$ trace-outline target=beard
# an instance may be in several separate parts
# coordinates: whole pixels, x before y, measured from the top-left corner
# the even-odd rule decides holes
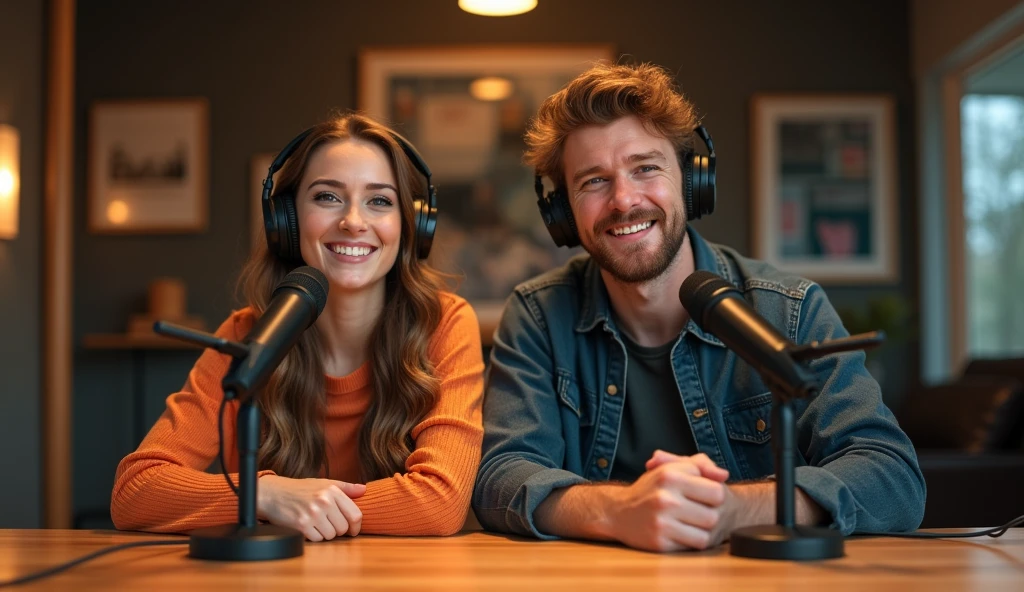
[[[634,284],[648,282],[658,277],[667,270],[681,248],[686,236],[686,221],[680,217],[680,222],[669,227],[663,210],[634,210],[626,214],[614,214],[595,225],[593,245],[583,245],[600,267],[622,282]],[[642,222],[652,220],[661,227],[663,239],[652,254],[645,244],[633,244],[617,251],[609,243],[606,232],[610,227]]]

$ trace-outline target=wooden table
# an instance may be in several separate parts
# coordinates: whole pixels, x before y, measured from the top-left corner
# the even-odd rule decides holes
[[[323,543],[306,543],[304,556],[287,560],[246,563],[207,562],[187,558],[187,545],[124,550],[86,563],[61,574],[17,589],[126,590],[198,592],[204,590],[329,590],[518,591],[557,590],[670,591],[747,590],[883,591],[1024,590],[1024,529],[1012,530],[1001,538],[914,540],[887,538],[856,538],[846,540],[846,558],[804,563],[744,559],[731,556],[725,547],[698,553],[688,552],[662,555],[631,550],[617,545],[561,541],[545,542],[474,532],[446,538],[405,538],[362,536]],[[113,544],[169,537],[108,531],[40,530],[0,530],[0,582],[45,568]]]

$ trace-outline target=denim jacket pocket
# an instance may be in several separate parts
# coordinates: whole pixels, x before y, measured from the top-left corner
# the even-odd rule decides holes
[[[772,393],[764,393],[738,402],[723,408],[723,418],[735,462],[741,474],[730,479],[751,479],[770,475],[774,472],[772,447],[768,445],[771,439],[772,409]]]
[[[580,388],[570,372],[560,368],[556,372],[556,385],[559,401],[579,418],[580,427],[591,427],[594,423],[595,416],[594,403],[595,396],[590,392]]]

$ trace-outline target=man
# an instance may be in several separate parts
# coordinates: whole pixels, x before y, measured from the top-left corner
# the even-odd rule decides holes
[[[735,528],[776,522],[770,392],[756,372],[690,319],[677,298],[680,285],[695,270],[713,271],[740,289],[753,308],[796,344],[848,335],[820,286],[703,240],[687,223],[684,193],[696,182],[680,156],[691,150],[696,120],[693,107],[674,89],[671,79],[657,66],[594,66],[545,101],[527,134],[527,160],[563,194],[546,205],[557,213],[560,200],[567,210],[560,230],[577,235],[587,254],[516,288],[507,303],[493,346],[485,398],[483,455],[473,499],[475,513],[485,528],[541,538],[564,537],[618,541],[635,548],[664,551],[707,548],[723,542]],[[862,352],[831,355],[809,365],[822,390],[813,399],[796,401],[796,519],[799,524],[829,525],[843,533],[915,529],[922,519],[926,488],[911,444],[881,400],[879,386],[864,369]]]

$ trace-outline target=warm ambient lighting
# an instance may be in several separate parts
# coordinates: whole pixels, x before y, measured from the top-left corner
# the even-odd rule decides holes
[[[535,8],[537,4],[537,0],[459,0],[459,7],[465,11],[474,14],[486,16],[511,16],[525,13]]]
[[[473,97],[479,100],[486,101],[499,101],[505,99],[511,95],[512,91],[512,82],[508,79],[497,77],[484,77],[474,80],[470,85],[470,92]]]
[[[17,237],[18,231],[18,220],[20,179],[19,160],[19,141],[18,132],[11,126],[4,124],[0,124],[0,239],[13,239]]]
[[[109,221],[115,225],[122,225],[129,219],[129,209],[126,203],[121,200],[113,200],[108,205],[106,214]]]

